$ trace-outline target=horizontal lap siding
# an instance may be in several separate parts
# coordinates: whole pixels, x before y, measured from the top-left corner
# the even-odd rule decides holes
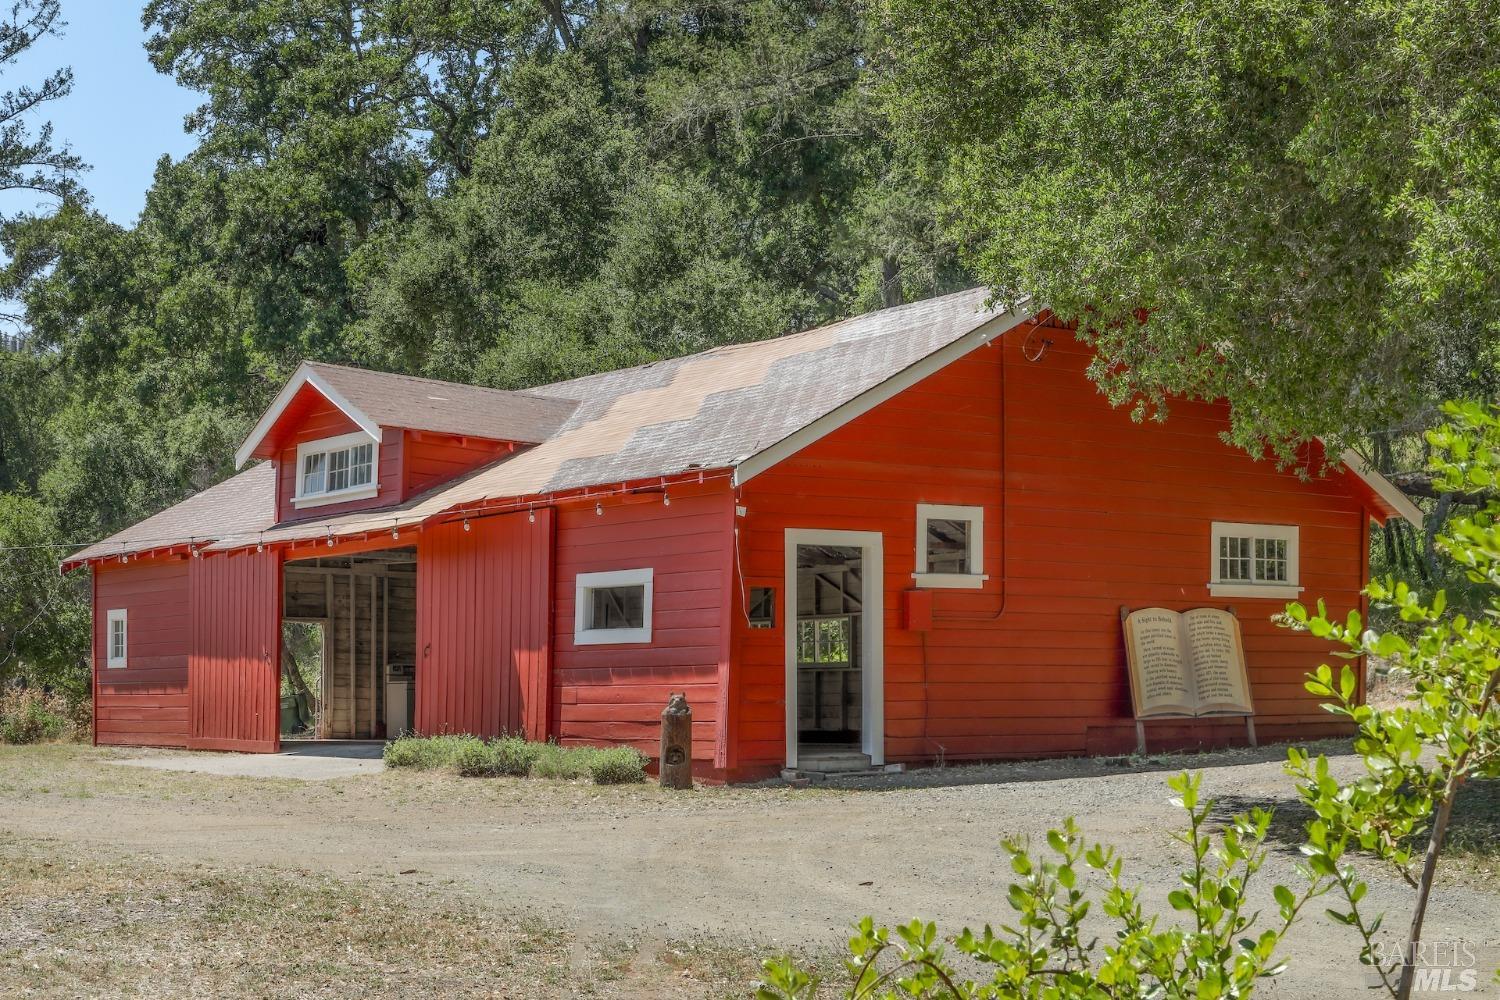
[[[551,581],[550,569],[552,510],[538,509],[534,522],[522,513],[472,519],[466,532],[461,522],[437,525],[424,530],[418,544],[416,726],[423,733],[462,732],[489,737],[522,730],[533,739],[546,739]]]
[[[377,474],[379,491],[375,497],[299,509],[293,505],[297,474],[297,445],[356,432],[361,429],[339,409],[319,396],[316,400],[299,409],[300,416],[296,431],[289,435],[277,454],[277,521],[315,517],[322,518],[345,512],[386,506],[403,501],[403,430],[395,428],[382,428]]]
[[[272,753],[278,747],[281,610],[281,557],[277,551],[217,553],[190,560],[189,584],[192,613],[189,665],[190,748]]]
[[[494,461],[510,451],[508,443],[488,440],[407,430],[404,434],[402,452],[404,496],[409,497]]]
[[[1235,606],[1241,621],[1260,734],[1265,739],[1328,734],[1338,728],[1301,687],[1302,676],[1327,658],[1326,644],[1275,627],[1268,618],[1284,601],[1210,598],[1210,523],[1217,520],[1299,524],[1303,597],[1341,609],[1359,606],[1365,516],[1342,476],[1306,482],[1226,446],[1216,436],[1228,426],[1223,406],[1176,401],[1166,424],[1136,423],[1098,394],[1083,372],[1091,355],[1065,331],[1049,331],[1054,344],[1038,364],[1021,357],[1021,336],[975,351],[750,481],[743,489],[742,550],[746,584],[783,587],[783,540],[786,527],[873,530],[884,533],[886,751],[895,760],[1059,754],[1122,749],[1134,743],[1119,606]],[[984,589],[933,591],[935,626],[925,634],[901,629],[901,592],[911,587],[915,558],[915,503],[982,505],[985,509]],[[784,648],[780,617],[774,630],[752,630],[736,615],[737,741],[740,765],[780,763],[784,755]],[[1243,740],[1243,725],[1236,723],[1151,723],[1152,741]],[[999,493],[1003,426],[1006,496]]]
[[[186,747],[188,736],[188,656],[190,640],[189,574],[187,559],[178,558],[103,564],[95,568],[94,665],[97,680],[95,742],[102,744]],[[127,667],[107,668],[107,616],[114,608],[127,610]]]
[[[722,481],[672,487],[670,507],[657,498],[643,502],[621,503],[604,498],[604,515],[597,516],[593,504],[563,509],[558,514],[557,563],[554,620],[555,633],[553,730],[563,743],[629,743],[654,757],[658,750],[661,712],[672,693],[685,693],[693,712],[693,758],[722,764],[724,732],[720,727],[727,683],[728,636],[725,621],[732,556],[732,496]],[[579,573],[649,568],[654,572],[652,639],[649,644],[574,645],[576,577]]]

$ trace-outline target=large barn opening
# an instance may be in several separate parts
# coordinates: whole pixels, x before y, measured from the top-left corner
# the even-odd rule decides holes
[[[416,550],[412,546],[348,555],[286,561],[283,576],[281,704],[281,739],[355,740],[388,739],[410,730],[414,713],[416,646]]]

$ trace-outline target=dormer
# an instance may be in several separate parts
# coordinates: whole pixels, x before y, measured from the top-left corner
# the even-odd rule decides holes
[[[305,361],[288,381],[236,454],[237,467],[255,458],[270,460],[276,468],[277,522],[391,506],[551,436],[578,405],[573,401]]]

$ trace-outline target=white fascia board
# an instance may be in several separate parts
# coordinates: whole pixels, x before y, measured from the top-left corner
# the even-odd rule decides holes
[[[895,396],[974,350],[991,342],[1015,327],[1045,311],[1046,306],[1032,307],[1029,300],[1024,300],[1006,312],[998,314],[956,340],[926,356],[777,442],[734,463],[733,484],[737,487]]]
[[[1384,476],[1368,464],[1362,456],[1352,449],[1346,449],[1341,456],[1341,460],[1351,473],[1363,481],[1378,495],[1393,507],[1398,514],[1419,529],[1423,527],[1423,514],[1413,501]]]
[[[235,455],[235,469],[242,468],[297,394],[305,386],[310,385],[348,417],[377,443],[382,441],[382,428],[351,403],[304,362],[284,386]]]

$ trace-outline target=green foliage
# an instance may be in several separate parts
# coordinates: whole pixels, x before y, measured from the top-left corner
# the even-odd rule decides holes
[[[1191,922],[1166,926],[1142,910],[1139,888],[1125,885],[1122,863],[1113,848],[1087,844],[1071,819],[1047,834],[1048,853],[1034,853],[1027,841],[1011,838],[1003,842],[1015,877],[1005,897],[1013,914],[997,931],[988,924],[980,934],[966,928],[950,944],[986,971],[984,981],[965,980],[945,954],[949,943],[939,939],[935,925],[916,920],[891,932],[864,917],[849,943],[845,996],[854,1000],[879,997],[966,1000],[982,998],[1243,997],[1285,968],[1276,951],[1306,904],[1328,890],[1327,856],[1314,851],[1300,870],[1306,883],[1299,891],[1280,884],[1273,887],[1274,918],[1256,931],[1263,905],[1249,889],[1266,858],[1265,840],[1272,816],[1262,809],[1235,818],[1216,840],[1205,830],[1212,804],[1200,798],[1201,776],[1182,773],[1169,781],[1188,824],[1175,838],[1188,849],[1191,862],[1168,903]],[[766,960],[757,996],[763,1000],[809,1000],[820,995],[820,981],[787,959]],[[1088,915],[1098,909],[1115,931],[1104,944]],[[1089,882],[1102,879],[1109,887],[1098,900],[1090,894]]]
[[[882,85],[900,148],[927,170],[965,262],[1004,299],[1028,292],[1080,326],[1102,351],[1091,373],[1116,404],[1134,404],[1139,414],[1159,413],[1169,392],[1231,402],[1233,441],[1259,457],[1267,439],[1291,460],[1297,443],[1322,434],[1334,454],[1364,431],[1424,424],[1440,400],[1458,395],[1493,397],[1500,386],[1500,192],[1495,171],[1500,83],[1493,62],[1500,22],[1469,0],[1325,3],[1320,0],[1222,0],[968,4],[954,0],[887,0],[880,6],[884,53],[897,69]]]
[[[614,747],[600,750],[591,761],[590,774],[594,783],[598,785],[631,784],[645,782],[648,758],[634,747]]]
[[[1419,943],[1433,875],[1444,847],[1455,799],[1470,779],[1500,777],[1500,501],[1492,500],[1479,513],[1452,521],[1438,548],[1487,593],[1485,612],[1474,616],[1450,611],[1443,590],[1425,597],[1403,581],[1375,581],[1366,589],[1371,601],[1389,606],[1415,633],[1366,629],[1358,611],[1331,618],[1320,601],[1315,614],[1297,603],[1287,607],[1290,623],[1343,648],[1342,657],[1381,656],[1411,675],[1416,691],[1406,703],[1380,710],[1360,703],[1357,674],[1347,663],[1336,673],[1325,664],[1308,680],[1307,690],[1331,700],[1328,709],[1357,725],[1355,745],[1367,772],[1353,782],[1339,782],[1330,775],[1327,760],[1290,750],[1288,769],[1298,780],[1301,796],[1318,816],[1308,829],[1313,843],[1336,853],[1347,843],[1391,867],[1418,892],[1408,942]],[[1432,467],[1444,489],[1491,492],[1500,473],[1500,417],[1494,407],[1470,403],[1445,407],[1450,423],[1427,434],[1434,451]],[[1348,907],[1329,914],[1360,932],[1365,944],[1361,959],[1378,969],[1393,995],[1406,996],[1411,988],[1410,965],[1398,979],[1382,961],[1375,937],[1383,921],[1358,909],[1367,888],[1349,865],[1333,870]]]
[[[46,693],[35,687],[0,689],[0,743],[13,744],[28,744],[73,737],[82,733],[74,724],[69,703],[60,695]]]
[[[563,747],[553,743],[532,742],[518,736],[505,736],[488,741],[466,734],[429,736],[406,736],[388,743],[383,752],[387,767],[423,770],[450,769],[465,777],[513,776],[573,780],[587,778],[600,785],[644,782],[647,758],[634,748],[624,747],[601,748],[588,746]]]

